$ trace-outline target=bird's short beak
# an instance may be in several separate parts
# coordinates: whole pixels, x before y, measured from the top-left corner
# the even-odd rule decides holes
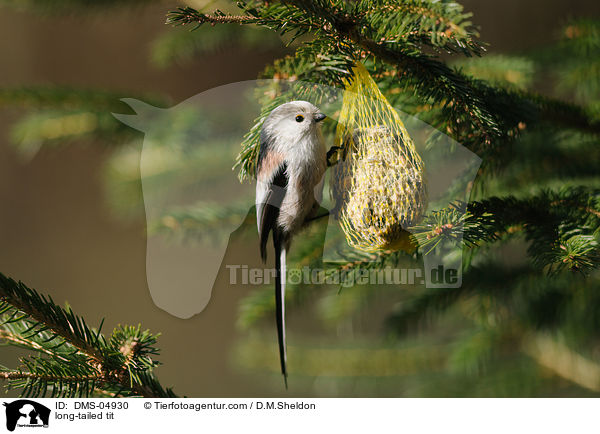
[[[326,115],[322,113],[318,113],[316,114],[315,114],[313,118],[314,118],[315,122],[319,122],[326,118]]]

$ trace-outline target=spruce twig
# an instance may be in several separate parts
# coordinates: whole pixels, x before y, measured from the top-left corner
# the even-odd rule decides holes
[[[0,374],[0,378],[9,381],[11,386],[22,387],[24,396],[44,396],[49,390],[52,395],[89,396],[97,390],[110,394],[123,394],[148,397],[175,396],[171,390],[162,387],[151,371],[158,364],[149,357],[159,353],[154,346],[157,337],[139,327],[121,327],[116,329],[108,343],[101,333],[101,327],[97,330],[90,329],[83,318],[77,315],[69,308],[65,309],[56,305],[50,297],[43,296],[21,282],[17,282],[0,273],[0,302],[1,322],[0,339],[10,344],[31,350],[39,354],[21,359],[25,369],[5,370]]]

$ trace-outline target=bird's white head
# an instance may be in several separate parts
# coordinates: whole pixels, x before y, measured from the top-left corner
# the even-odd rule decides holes
[[[305,101],[294,101],[280,105],[273,110],[265,121],[263,128],[273,135],[279,136],[276,138],[295,139],[311,134],[319,129],[320,123],[326,117],[319,109],[309,102]]]

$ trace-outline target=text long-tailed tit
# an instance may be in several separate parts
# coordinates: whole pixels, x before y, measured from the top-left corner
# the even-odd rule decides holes
[[[293,101],[279,106],[272,111],[264,122],[260,138],[260,147],[257,168],[256,206],[261,258],[266,262],[268,234],[272,232],[275,251],[276,273],[275,293],[276,303],[276,317],[281,368],[287,388],[285,321],[284,303],[286,275],[286,253],[289,249],[292,238],[310,219],[314,218],[322,198],[322,179],[327,167],[327,156],[319,122],[326,117],[317,107],[306,101]]]

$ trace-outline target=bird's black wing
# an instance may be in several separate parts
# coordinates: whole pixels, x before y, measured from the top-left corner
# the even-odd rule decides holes
[[[267,260],[266,247],[270,231],[276,232],[277,228],[277,221],[280,212],[280,208],[286,193],[288,183],[287,168],[287,164],[284,162],[275,169],[270,182],[264,184],[265,191],[261,204],[256,204],[261,207],[257,217],[260,237],[260,251],[263,262]]]

